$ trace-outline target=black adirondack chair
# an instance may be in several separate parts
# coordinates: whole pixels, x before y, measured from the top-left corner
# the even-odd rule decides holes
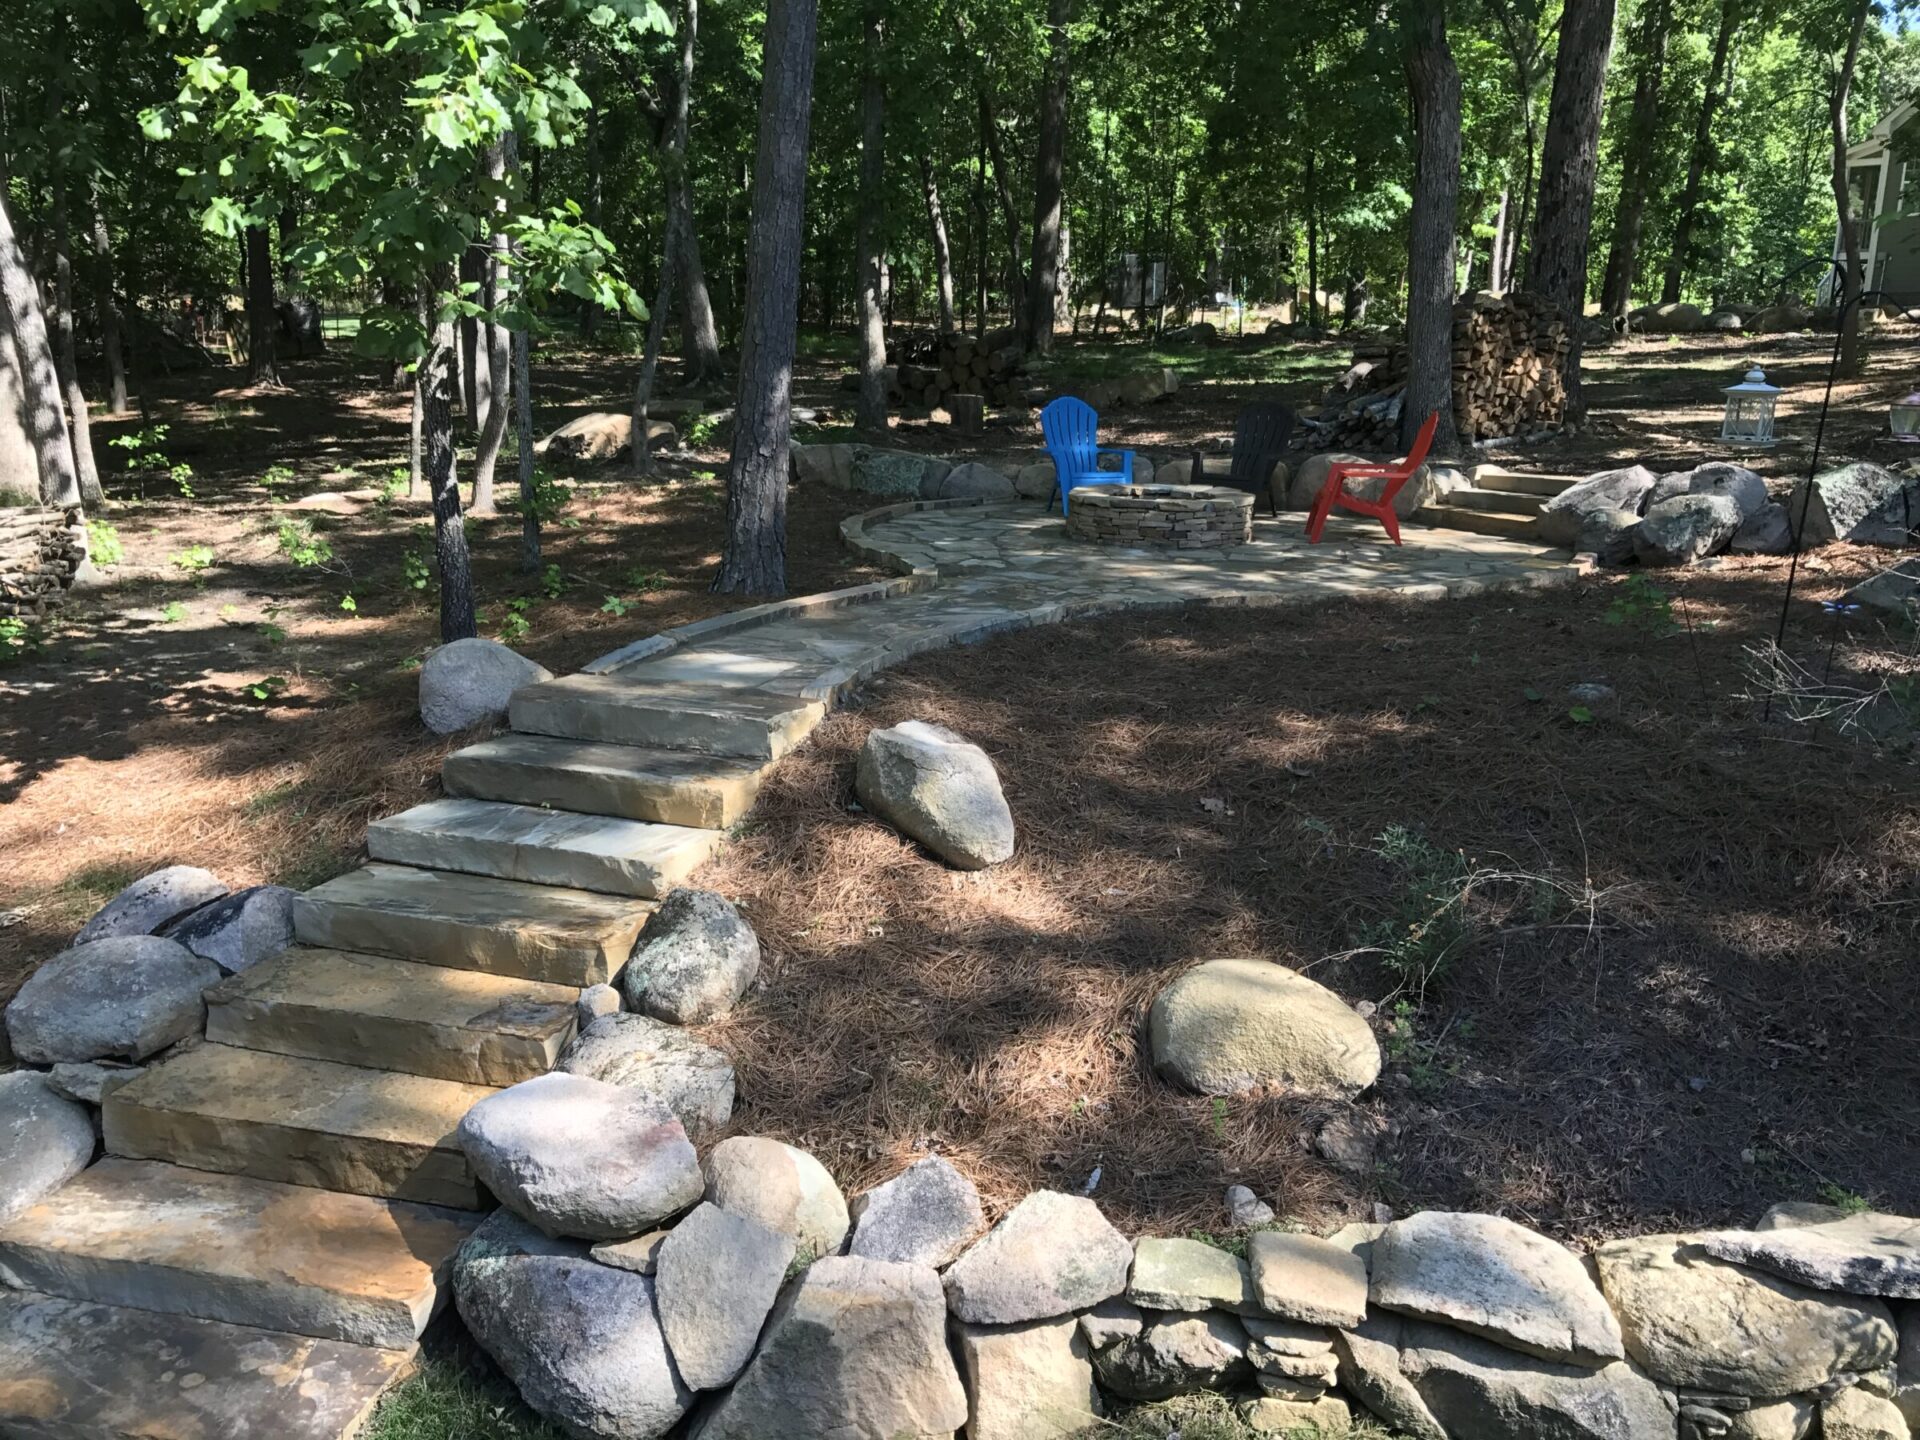
[[[1202,453],[1197,449],[1192,452],[1191,483],[1195,485],[1219,484],[1247,491],[1258,497],[1263,493],[1267,494],[1271,512],[1277,515],[1277,502],[1271,492],[1269,481],[1273,467],[1284,453],[1296,419],[1295,413],[1285,405],[1273,402],[1256,402],[1243,408],[1237,418],[1230,473],[1224,477],[1206,475]]]

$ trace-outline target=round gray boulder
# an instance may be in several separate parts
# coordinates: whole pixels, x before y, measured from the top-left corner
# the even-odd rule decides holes
[[[1753,516],[1769,502],[1765,481],[1755,472],[1740,465],[1724,462],[1710,462],[1686,471],[1673,472],[1661,476],[1648,493],[1644,508],[1648,510],[1663,501],[1686,494],[1718,494],[1733,500],[1743,521]]]
[[[228,887],[210,872],[198,867],[177,865],[158,870],[128,885],[82,927],[72,943],[81,945],[104,939],[153,934],[181,916],[226,894]]]
[[[850,1227],[850,1215],[843,1195],[830,1173],[809,1153],[770,1138],[745,1136],[726,1139],[714,1148],[707,1161],[706,1198],[721,1209],[752,1218],[770,1229],[794,1238],[802,1255],[813,1257],[837,1255]]]
[[[1650,506],[1632,534],[1633,550],[1642,564],[1662,566],[1683,565],[1722,550],[1738,530],[1742,518],[1738,504],[1727,495],[1706,493],[1679,495]]]
[[[735,1072],[726,1054],[676,1026],[634,1013],[618,1012],[597,1017],[571,1043],[561,1059],[559,1070],[648,1094],[666,1106],[693,1136],[725,1124],[731,1114],[735,1096]]]
[[[0,1224],[5,1222],[63,1185],[87,1166],[95,1148],[95,1130],[88,1108],[56,1093],[45,1076],[29,1070],[0,1074]]]
[[[943,476],[922,484],[922,497],[929,499],[950,499],[975,498],[990,501],[1009,501],[1017,498],[1016,483],[994,467],[976,462],[968,462],[957,466]]]
[[[1156,1070],[1164,1077],[1198,1093],[1225,1095],[1277,1085],[1301,1095],[1345,1099],[1366,1090],[1379,1077],[1381,1052],[1369,1024],[1329,989],[1285,967],[1259,960],[1227,959],[1207,962],[1173,980],[1155,999],[1148,1019],[1149,1041]]]
[[[230,974],[242,971],[292,944],[294,891],[284,886],[266,885],[237,891],[204,906],[168,927],[164,934]]]
[[[452,734],[485,722],[495,722],[505,717],[512,694],[521,687],[554,678],[548,670],[496,641],[470,636],[434,649],[422,666],[419,683],[419,704],[422,721],[436,734]]]
[[[994,767],[983,750],[946,728],[913,720],[894,727],[870,731],[857,764],[856,790],[862,805],[943,860],[959,869],[982,869],[1010,858],[1014,851],[1015,825]]]
[[[698,1202],[702,1188],[697,1155],[681,1124],[664,1105],[648,1095],[558,1071],[504,1089],[471,1107],[456,1134],[478,1178],[509,1208],[548,1234],[600,1240],[622,1239],[639,1233]]]
[[[648,920],[631,959],[620,974],[619,983],[628,1008],[677,1025],[697,1025],[727,1014],[759,973],[760,945],[752,928],[733,904],[714,892],[683,888],[674,891]]]
[[[221,979],[220,968],[172,940],[150,936],[125,936],[78,945],[46,962],[24,984],[6,1009],[6,1023],[13,1051],[24,1062],[46,1065],[114,1058],[139,1061],[203,1029],[205,1012],[203,992]]]
[[[1048,1318],[1086,1309],[1120,1294],[1126,1288],[1134,1254],[1132,1245],[1105,1219],[1092,1199],[1050,1191],[1031,1192],[949,1268],[945,1277],[949,1308],[959,1320],[974,1324],[1009,1324]]]
[[[935,1155],[919,1160],[898,1175],[853,1200],[850,1212],[856,1224],[848,1252],[857,1256],[943,1268],[986,1229],[983,1208],[976,1187],[945,1158]]]

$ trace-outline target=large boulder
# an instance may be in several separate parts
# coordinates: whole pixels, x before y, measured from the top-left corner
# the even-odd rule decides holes
[[[183,915],[227,894],[227,886],[207,870],[187,865],[173,865],[152,873],[125,887],[83,926],[72,942],[77,946],[103,939],[155,934]]]
[[[952,468],[951,462],[936,457],[910,452],[855,446],[851,464],[851,488],[861,492],[904,499],[918,498],[928,486],[936,486]]]
[[[1844,1390],[1825,1401],[1820,1410],[1822,1440],[1909,1440],[1910,1432],[1907,1422],[1899,1408],[1890,1400],[1856,1387]]]
[[[504,1089],[476,1103],[461,1121],[456,1135],[476,1175],[502,1203],[549,1235],[616,1241],[635,1235],[698,1202],[702,1187],[698,1158],[679,1121],[653,1096],[557,1071]]]
[[[1762,1232],[1727,1231],[1698,1236],[1701,1248],[1714,1257],[1785,1278],[1816,1289],[1851,1294],[1913,1299],[1920,1298],[1920,1220],[1877,1212],[1865,1212],[1822,1223]]]
[[[1602,510],[1591,513],[1585,517],[1575,539],[1571,543],[1574,552],[1592,554],[1600,565],[1623,565],[1632,560],[1634,554],[1632,538],[1640,523],[1640,515],[1631,511]]]
[[[1013,819],[993,764],[982,749],[942,726],[912,720],[894,727],[870,731],[859,755],[855,789],[863,806],[959,869],[982,869],[1012,857],[1015,835]]]
[[[1768,501],[1741,523],[1727,546],[1732,553],[1772,555],[1787,554],[1792,548],[1792,534],[1789,513],[1781,502]]]
[[[970,1404],[967,1440],[1059,1440],[1088,1433],[1102,1413],[1087,1344],[1073,1316],[1066,1316],[1010,1326],[955,1325],[953,1338],[962,1363]]]
[[[705,1197],[720,1208],[753,1218],[769,1228],[794,1238],[803,1257],[814,1258],[838,1254],[851,1224],[843,1193],[824,1166],[809,1153],[770,1138],[735,1136],[715,1146],[707,1160]]]
[[[592,463],[609,462],[622,458],[630,451],[632,436],[631,413],[596,412],[571,419],[536,444],[536,453],[570,461]],[[675,426],[663,420],[650,419],[647,428],[649,447],[652,452],[677,447],[679,437]]]
[[[31,1071],[0,1073],[0,1223],[4,1223],[65,1184],[87,1166],[95,1149],[95,1130],[89,1109],[57,1093],[44,1075]]]
[[[436,734],[452,734],[480,724],[497,722],[505,717],[512,694],[524,686],[553,679],[551,672],[496,641],[471,636],[442,645],[429,654],[422,665],[419,681],[419,708],[423,722]]]
[[[1725,547],[1739,527],[1742,518],[1737,503],[1723,494],[1689,494],[1668,499],[1650,506],[1631,535],[1635,556],[1644,564],[1661,566],[1686,564],[1715,553]]]
[[[949,1308],[959,1320],[974,1324],[1010,1324],[1062,1315],[1089,1308],[1125,1290],[1134,1248],[1105,1218],[1091,1199],[1046,1190],[1030,1193],[949,1268],[945,1277]]]
[[[1305,1096],[1344,1099],[1366,1090],[1378,1078],[1382,1055],[1369,1024],[1332,991],[1290,969],[1260,959],[1211,960],[1179,976],[1155,997],[1147,1022],[1154,1066],[1162,1076],[1198,1093],[1227,1095],[1275,1085]]]
[[[1620,1326],[1579,1258],[1561,1245],[1508,1219],[1489,1215],[1431,1211],[1391,1223],[1371,1248],[1371,1303],[1419,1318],[1445,1322],[1540,1359],[1589,1366],[1602,1366],[1625,1355]]]
[[[1042,502],[1049,500],[1057,483],[1057,470],[1051,459],[1023,466],[1013,479],[1018,498]]]
[[[1139,1237],[1135,1242],[1133,1264],[1126,1293],[1129,1301],[1143,1309],[1190,1312],[1216,1308],[1246,1315],[1262,1314],[1246,1261],[1219,1247],[1191,1238]]]
[[[1393,1430],[1414,1440],[1449,1440],[1448,1435],[1411,1380],[1400,1369],[1400,1350],[1409,1321],[1389,1312],[1377,1309],[1355,1326],[1334,1333],[1338,1383]]]
[[[1847,1372],[1877,1369],[1895,1360],[1897,1337],[1891,1314],[1881,1301],[1826,1294],[1712,1258],[1691,1236],[1664,1235],[1614,1241],[1599,1248],[1594,1257],[1599,1282],[1620,1323],[1628,1353],[1655,1380],[1674,1387],[1766,1399],[1812,1390]]]
[[[854,489],[853,465],[855,446],[848,444],[803,445],[795,442],[791,448],[794,481],[801,485],[817,485],[848,492]]]
[[[662,1326],[683,1382],[695,1390],[718,1389],[732,1382],[747,1363],[796,1252],[794,1239],[750,1219],[703,1202],[667,1234],[655,1253],[655,1283]]]
[[[1792,517],[1801,519],[1802,545],[1817,546],[1837,541],[1904,546],[1909,518],[1920,524],[1920,478],[1903,476],[1868,462],[1855,462],[1797,482],[1788,503]]]
[[[1308,511],[1326,482],[1330,466],[1336,462],[1353,462],[1376,465],[1384,462],[1381,456],[1368,457],[1351,452],[1330,451],[1307,456],[1285,483],[1287,508]],[[1403,521],[1436,498],[1440,487],[1432,465],[1422,467],[1397,493],[1393,507],[1396,515]],[[1347,493],[1363,499],[1378,500],[1387,482],[1383,479],[1362,477],[1348,480],[1344,487]]]
[[[1649,492],[1643,509],[1649,510],[1662,501],[1689,494],[1723,494],[1735,503],[1743,523],[1769,502],[1765,482],[1757,473],[1745,467],[1725,462],[1710,462],[1686,471],[1671,472],[1660,477]]]
[[[1102,1384],[1117,1394],[1135,1401],[1165,1400],[1177,1395],[1234,1387],[1250,1380],[1254,1372],[1246,1356],[1250,1338],[1238,1319],[1216,1310],[1193,1313],[1166,1312],[1147,1315],[1140,1332],[1097,1351],[1094,1363]]]
[[[280,952],[293,942],[293,890],[279,885],[262,885],[231,893],[194,911],[166,928],[163,935],[218,965],[224,973],[234,974]]]
[[[1299,1324],[1350,1327],[1365,1319],[1370,1281],[1366,1264],[1348,1249],[1311,1235],[1263,1230],[1248,1237],[1248,1263],[1255,1292],[1264,1312]]]
[[[220,968],[171,940],[150,936],[125,936],[81,944],[46,961],[22,986],[6,1009],[5,1019],[12,1050],[21,1061],[44,1065],[114,1058],[137,1062],[204,1029],[204,991],[221,979]]]
[[[847,1250],[850,1255],[942,1268],[951,1262],[986,1228],[983,1209],[976,1187],[943,1157],[932,1155],[917,1161],[892,1179],[855,1198],[849,1209],[855,1227]]]
[[[921,499],[980,499],[988,501],[1010,501],[1018,497],[1014,482],[995,468],[978,462],[969,462],[958,465],[936,478],[922,479]]]
[[[550,1239],[502,1209],[481,1225],[459,1251],[454,1268],[455,1303],[465,1326],[532,1408],[578,1440],[657,1440],[687,1415],[695,1399],[675,1370],[659,1318],[654,1281],[644,1275],[594,1262],[578,1242]]]
[[[759,973],[760,945],[752,928],[733,904],[715,892],[683,888],[673,891],[646,924],[618,981],[628,1008],[676,1025],[699,1025],[727,1014]]]
[[[1811,325],[1813,317],[1811,309],[1795,301],[1789,300],[1760,310],[1747,317],[1746,330],[1753,333],[1778,333],[1805,330]]]
[[[1653,307],[1646,312],[1642,328],[1651,333],[1692,334],[1706,329],[1706,315],[1696,306],[1688,302],[1667,302]]]
[[[722,1125],[730,1118],[735,1098],[735,1072],[726,1054],[676,1026],[641,1015],[620,1012],[595,1018],[569,1045],[559,1064],[562,1071],[647,1094],[664,1103],[691,1135],[701,1135]]]
[[[1592,474],[1546,501],[1538,517],[1537,533],[1543,542],[1556,546],[1573,546],[1596,515],[1624,512],[1637,518],[1657,478],[1644,466],[1636,465]],[[1592,548],[1582,543],[1581,549]]]
[[[732,1388],[694,1431],[699,1440],[764,1440],[776,1436],[831,1436],[851,1440],[914,1440],[948,1436],[968,1420],[968,1400],[946,1342],[946,1315],[937,1274],[927,1267],[852,1257],[829,1257],[815,1262],[776,1304],[756,1354]]]

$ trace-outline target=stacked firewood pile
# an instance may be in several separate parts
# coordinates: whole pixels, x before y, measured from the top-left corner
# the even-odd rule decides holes
[[[978,337],[962,333],[925,333],[900,338],[890,358],[897,367],[898,387],[906,403],[931,407],[943,404],[954,393],[981,394],[989,404],[1002,405],[1015,401],[1021,388],[1018,383],[1023,357],[1015,331],[1003,328]]]
[[[1522,437],[1557,428],[1566,416],[1565,366],[1571,334],[1565,317],[1552,303],[1522,292],[1507,296],[1473,295],[1454,307],[1451,359],[1454,415],[1461,442],[1470,444],[1484,439]],[[1340,380],[1317,421],[1315,441],[1321,448],[1391,448],[1398,440],[1402,392],[1408,379],[1409,359],[1405,345],[1374,342],[1355,347],[1353,368]]]
[[[46,615],[59,609],[86,554],[84,520],[79,509],[0,509],[0,616]]]

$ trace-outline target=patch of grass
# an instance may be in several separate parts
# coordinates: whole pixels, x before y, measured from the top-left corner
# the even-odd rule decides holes
[[[449,1355],[426,1358],[418,1372],[386,1395],[361,1433],[361,1440],[563,1440],[562,1433],[530,1411],[506,1382],[495,1377],[481,1376]]]
[[[1821,1203],[1837,1207],[1850,1215],[1864,1213],[1872,1208],[1869,1201],[1864,1197],[1828,1180],[1820,1186],[1818,1197]]]

